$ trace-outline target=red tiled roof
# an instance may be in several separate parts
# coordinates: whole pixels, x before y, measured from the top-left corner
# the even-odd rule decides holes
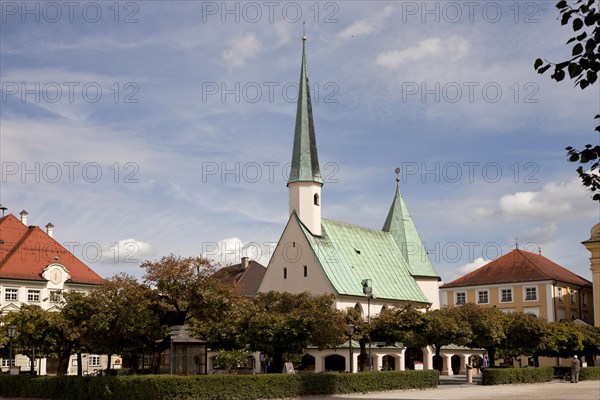
[[[546,258],[541,255],[519,249],[516,249],[503,256],[458,279],[443,285],[439,288],[461,287],[469,286],[494,284],[516,282],[522,282],[546,280],[553,280],[591,288],[593,283]]]
[[[25,226],[14,215],[10,214],[0,219],[0,238],[4,243],[0,245],[0,279],[19,279],[43,281],[42,272],[50,263],[58,263],[64,266],[69,272],[71,282],[87,284],[101,284],[103,279],[55,240],[37,226]]]
[[[247,269],[243,267],[242,263],[237,264],[225,267],[216,272],[214,276],[218,278],[223,284],[239,285],[242,289],[242,294],[245,296],[255,296],[266,272],[266,267],[259,263],[253,260],[249,260]]]

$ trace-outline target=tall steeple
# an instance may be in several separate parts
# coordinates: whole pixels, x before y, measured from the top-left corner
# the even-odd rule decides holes
[[[429,257],[426,250],[402,196],[400,190],[400,179],[398,175],[401,169],[396,168],[396,193],[382,230],[391,233],[400,249],[400,250],[408,264],[413,276],[429,276],[433,277],[438,276],[430,261]]]
[[[303,47],[295,130],[291,169],[287,185],[289,189],[290,199],[290,215],[295,212],[303,224],[315,235],[321,236],[321,189],[323,182],[320,172],[317,151],[316,139],[313,118],[306,59],[306,36],[302,37]]]
[[[306,36],[302,36],[303,46],[301,70],[299,86],[295,131],[291,169],[288,184],[299,181],[312,182],[323,184],[319,166],[315,132],[312,111],[309,82],[307,70],[305,42],[306,44]]]

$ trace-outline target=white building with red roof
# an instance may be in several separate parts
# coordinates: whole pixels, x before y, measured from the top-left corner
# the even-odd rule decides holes
[[[54,226],[49,222],[44,230],[37,226],[27,225],[28,214],[24,209],[18,218],[12,214],[0,217],[0,311],[3,315],[17,311],[25,304],[36,305],[46,310],[57,310],[61,307],[63,291],[86,291],[103,282],[101,277],[53,238]],[[17,356],[14,363],[23,370],[28,369],[28,358]],[[46,372],[46,361],[40,363],[38,371],[43,374]],[[2,369],[7,370],[10,362],[6,359],[2,359]],[[99,355],[92,358],[98,362],[96,367],[101,368]]]

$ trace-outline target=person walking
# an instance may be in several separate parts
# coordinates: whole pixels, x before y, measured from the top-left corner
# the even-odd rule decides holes
[[[578,383],[579,377],[580,365],[581,365],[577,355],[574,355],[571,365],[571,383]]]

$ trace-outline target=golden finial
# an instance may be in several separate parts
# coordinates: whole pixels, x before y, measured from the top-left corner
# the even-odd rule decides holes
[[[304,44],[307,40],[307,38],[305,34],[305,21],[303,21],[303,32],[302,41]]]
[[[400,179],[399,175],[401,170],[399,169],[401,168],[397,167],[395,169],[396,176],[397,175],[396,179],[397,185],[397,187],[399,187]]]

